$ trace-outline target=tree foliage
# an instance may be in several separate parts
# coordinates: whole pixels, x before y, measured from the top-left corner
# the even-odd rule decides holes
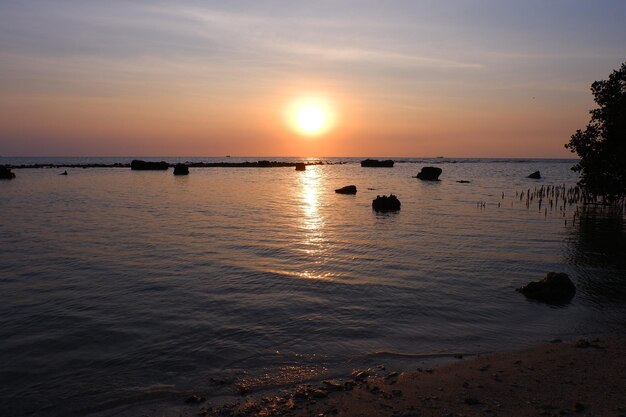
[[[607,80],[596,81],[592,84],[591,89],[595,101],[599,107],[590,111],[591,119],[584,130],[577,130],[565,147],[578,154],[580,161],[571,169],[580,172],[580,185],[592,195],[599,196],[612,200],[626,195],[626,61],[620,69],[612,72]]]

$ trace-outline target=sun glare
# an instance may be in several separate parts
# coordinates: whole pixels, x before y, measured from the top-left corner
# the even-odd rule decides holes
[[[323,112],[320,108],[311,106],[307,106],[300,109],[297,114],[297,121],[298,125],[303,131],[313,133],[323,129],[325,122],[325,116]]]
[[[305,136],[318,136],[327,132],[333,128],[335,123],[335,115],[332,104],[326,99],[316,97],[314,98],[308,97],[294,100],[288,105],[287,116],[287,122],[295,131]]]

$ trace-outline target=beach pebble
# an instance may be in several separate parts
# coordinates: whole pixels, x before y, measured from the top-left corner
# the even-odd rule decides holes
[[[185,403],[190,404],[198,404],[206,401],[206,398],[204,397],[200,397],[200,396],[193,394],[195,395],[192,395],[185,400]]]
[[[328,389],[336,390],[340,390],[343,389],[344,385],[335,381],[331,380],[326,380],[322,382],[326,385]]]
[[[241,384],[237,384],[237,389],[240,395],[244,395],[248,393],[250,389],[246,384],[240,383]]]
[[[365,371],[361,371],[353,373],[353,376],[358,380],[364,380],[368,378],[369,377],[369,373]]]

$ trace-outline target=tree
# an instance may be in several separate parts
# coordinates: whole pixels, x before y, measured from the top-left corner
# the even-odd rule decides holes
[[[578,154],[580,160],[572,169],[580,173],[579,185],[590,194],[610,200],[614,200],[626,195],[626,61],[619,70],[613,71],[606,80],[592,82],[591,90],[595,101],[599,107],[590,111],[591,119],[584,130],[577,130],[565,147]]]

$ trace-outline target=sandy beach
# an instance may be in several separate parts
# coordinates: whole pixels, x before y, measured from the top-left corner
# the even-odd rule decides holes
[[[486,354],[471,358],[465,358],[430,369],[417,369],[399,373],[385,373],[385,369],[356,370],[350,378],[323,381],[319,384],[296,386],[278,396],[256,398],[253,394],[236,402],[214,406],[199,397],[192,397],[187,400],[196,403],[177,410],[178,415],[223,416],[383,416],[398,417],[527,416],[626,416],[626,338],[621,335],[572,341],[558,341],[521,351]],[[167,415],[171,409],[164,414],[159,410],[151,416]]]

